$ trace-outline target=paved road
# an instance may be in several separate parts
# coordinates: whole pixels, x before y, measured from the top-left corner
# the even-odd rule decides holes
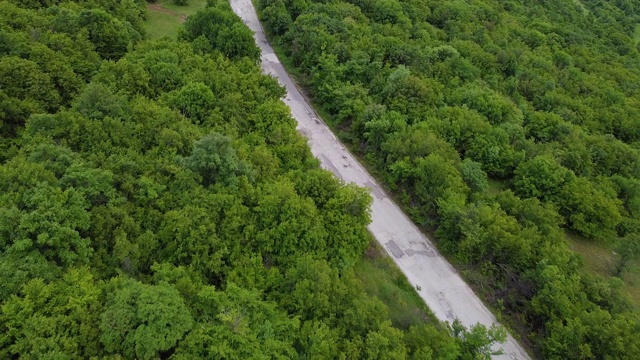
[[[233,10],[254,32],[254,37],[262,52],[262,67],[264,72],[273,75],[288,90],[285,100],[298,124],[297,129],[307,137],[313,154],[321,160],[322,166],[347,182],[351,182],[370,188],[373,197],[372,212],[372,221],[369,228],[376,239],[388,252],[410,282],[419,289],[418,293],[429,307],[440,320],[449,321],[459,318],[464,325],[469,326],[479,322],[488,326],[496,322],[495,318],[457,273],[455,269],[441,256],[433,245],[384,192],[367,172],[336,138],[303,97],[281,64],[267,40],[250,0],[230,0]],[[503,347],[506,353],[496,359],[529,359],[528,355],[510,335]]]

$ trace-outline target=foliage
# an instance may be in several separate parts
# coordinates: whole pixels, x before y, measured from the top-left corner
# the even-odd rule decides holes
[[[225,4],[216,4],[187,20],[181,40],[139,41],[139,2],[62,3],[51,5],[23,1],[17,4],[0,2],[2,17],[0,72],[2,115],[13,142],[0,149],[0,358],[172,358],[181,359],[204,358],[406,358],[416,351],[405,339],[405,331],[392,325],[384,303],[364,291],[352,268],[368,246],[371,197],[360,187],[343,183],[318,166],[282,99],[284,92],[275,79],[262,74],[257,64],[259,53],[250,32]],[[445,324],[419,321],[421,330],[433,337],[419,346],[423,353],[450,353],[454,359],[465,356]],[[488,336],[469,345],[472,352],[500,339]],[[458,176],[452,180],[465,187]]]
[[[122,354],[126,357],[148,359],[157,357],[159,352],[173,348],[176,344],[193,325],[193,321],[188,309],[177,290],[171,286],[163,285],[148,285],[133,281],[126,281],[106,300],[105,309],[101,316],[100,328],[101,334],[101,342],[105,347],[107,352]],[[119,282],[116,277],[113,282]]]
[[[144,33],[142,26],[145,12],[145,3],[132,1],[80,2],[64,2],[60,3],[7,1],[0,2],[0,26],[3,30],[0,42],[0,111],[0,135],[5,143],[17,133],[31,114],[45,112],[54,112],[62,107],[68,107],[73,99],[97,71],[101,64],[102,59],[117,60],[125,54],[128,47],[140,40]]]
[[[635,255],[633,241],[640,230],[636,189],[640,178],[639,113],[640,52],[631,37],[640,18],[637,6],[630,2],[574,1],[539,2],[509,1],[417,1],[413,0],[363,1],[358,0],[326,1],[259,0],[257,4],[262,21],[314,99],[328,113],[353,146],[399,196],[415,221],[433,228],[440,237],[440,247],[471,267],[472,278],[496,307],[504,309],[524,335],[534,341],[536,350],[550,358],[638,358],[637,340],[624,333],[628,330],[638,339],[637,313],[624,306],[607,307],[580,274],[578,262],[563,238],[563,230],[572,230],[596,241],[620,243],[619,270]],[[572,297],[548,296],[548,309],[537,308],[536,298],[555,286],[558,295],[565,286]],[[495,194],[487,193],[488,177],[503,184],[506,190]],[[558,277],[538,276],[542,262],[558,273]],[[556,308],[568,308],[549,321],[544,313]],[[625,302],[624,295],[617,293],[614,301]],[[607,331],[598,327],[597,320],[607,324]],[[618,347],[629,342],[627,351]]]
[[[188,18],[181,30],[180,38],[189,41],[196,41],[199,46],[206,46],[201,50],[208,51],[217,50],[231,59],[247,57],[257,62],[260,57],[260,52],[254,42],[252,33],[250,29],[246,27],[238,17],[230,11],[230,4],[223,2],[219,2],[214,6],[198,12]]]

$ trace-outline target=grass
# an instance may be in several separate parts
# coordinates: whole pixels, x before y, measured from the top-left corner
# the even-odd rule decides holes
[[[614,273],[615,265],[613,254],[613,249],[611,244],[585,238],[578,234],[571,232],[566,232],[566,238],[568,241],[570,248],[575,252],[581,255],[583,262],[583,266],[584,270],[597,274],[605,276],[610,276]]]
[[[573,232],[566,232],[566,238],[571,249],[582,257],[583,261],[583,271],[592,274],[606,278],[613,276],[615,272],[615,255],[613,243],[587,239]],[[625,290],[636,308],[640,310],[640,261],[635,261],[630,265],[629,270],[624,272],[621,277],[625,284]]]
[[[158,39],[166,36],[168,37],[175,38],[181,25],[188,16],[206,7],[206,0],[189,0],[188,5],[184,6],[175,5],[172,0],[160,0],[154,3],[148,3],[147,8],[148,12],[147,16],[146,25],[147,38],[152,39]]]
[[[508,187],[505,181],[496,179],[489,178],[488,181],[489,185],[488,192],[489,195],[497,195],[508,188]]]
[[[356,275],[362,282],[365,290],[369,295],[379,298],[388,307],[390,320],[398,328],[407,329],[412,325],[416,325],[427,322],[438,322],[412,286],[383,249],[373,240],[364,257],[354,267]]]
[[[634,31],[633,38],[635,42],[636,46],[639,42],[640,44],[640,24],[637,24]]]
[[[640,310],[640,261],[636,260],[631,266],[629,271],[623,273],[622,278],[624,281],[626,286],[625,288],[636,308],[636,309]]]

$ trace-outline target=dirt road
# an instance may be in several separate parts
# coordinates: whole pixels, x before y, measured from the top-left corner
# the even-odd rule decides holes
[[[331,171],[346,182],[351,182],[370,188],[373,197],[372,212],[372,222],[368,228],[380,244],[385,248],[408,279],[418,290],[420,296],[439,319],[445,321],[451,321],[457,318],[466,326],[474,325],[479,322],[487,326],[497,322],[495,318],[457,273],[455,269],[441,256],[426,236],[422,234],[401,210],[381,189],[376,182],[336,138],[322,120],[318,116],[300,93],[283,67],[268,42],[250,0],[231,0],[231,5],[234,11],[254,33],[254,37],[262,52],[262,67],[264,72],[276,77],[288,92],[285,100],[298,124],[298,130],[308,138],[312,152],[321,162],[323,167]],[[528,355],[510,335],[503,347],[505,354],[495,358],[499,359],[529,359]]]

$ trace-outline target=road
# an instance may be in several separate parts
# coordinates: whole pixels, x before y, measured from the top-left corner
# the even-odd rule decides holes
[[[420,296],[439,319],[445,321],[452,321],[457,317],[466,327],[480,323],[489,326],[497,322],[495,317],[473,292],[444,257],[440,255],[432,243],[385,193],[373,178],[345,148],[338,140],[301,94],[278,59],[267,40],[254,8],[250,0],[230,0],[233,10],[254,33],[254,37],[262,52],[262,71],[275,77],[287,90],[285,100],[298,124],[297,129],[308,138],[312,153],[321,161],[322,166],[346,182],[351,182],[370,189],[373,197],[372,212],[372,221],[368,228],[379,243],[384,247],[407,278],[418,290]],[[526,359],[530,358],[520,345],[509,335],[506,343],[501,346],[506,354],[494,357],[498,359]]]

